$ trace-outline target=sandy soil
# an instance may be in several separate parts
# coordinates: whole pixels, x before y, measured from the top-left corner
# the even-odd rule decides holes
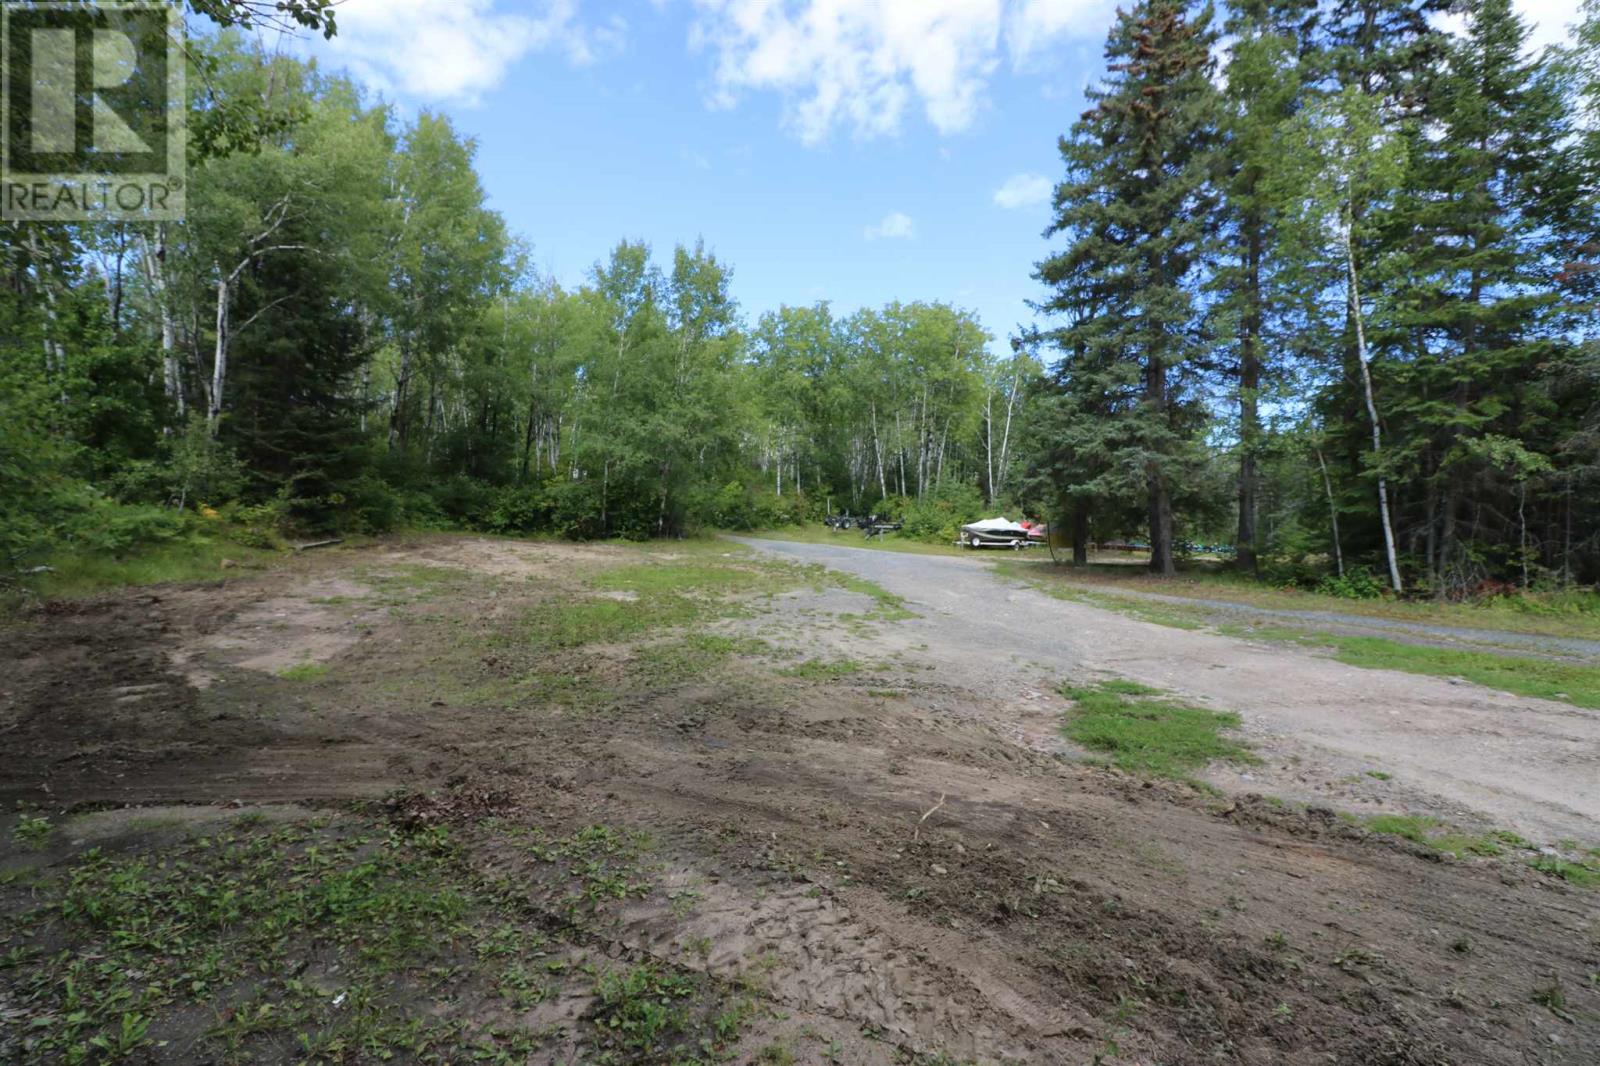
[[[718,628],[763,637],[776,649],[694,676],[630,686],[633,647],[585,648],[561,661],[582,707],[502,686],[522,667],[514,625],[557,584],[632,556],[623,549],[438,538],[308,555],[278,571],[63,604],[0,631],[1,798],[62,810],[207,804],[322,805],[392,793],[493,787],[499,816],[554,831],[601,822],[653,831],[663,885],[620,912],[610,955],[660,958],[758,986],[768,1006],[733,1059],[781,1039],[799,1062],[1251,1063],[1296,1064],[1594,1063],[1600,1031],[1600,897],[1507,862],[1445,860],[1365,836],[1323,809],[1283,810],[1249,791],[1346,797],[1327,782],[1349,766],[1392,771],[1397,798],[1540,833],[1590,831],[1596,808],[1596,716],[1428,679],[1355,670],[1295,651],[1158,628],[1009,586],[967,562],[762,543],[762,551],[829,562],[904,594],[917,618],[864,624],[870,598],[837,590],[785,594]],[[1103,673],[1142,679],[1243,713],[1270,766],[1227,800],[1078,763],[1059,737],[1058,680]],[[454,567],[466,577],[385,599],[385,574],[419,566]],[[857,658],[868,670],[828,681],[783,675],[794,655]],[[560,996],[540,1016],[577,1017],[585,1003]],[[289,681],[282,667],[322,662],[327,675]],[[1534,999],[1554,982],[1565,992],[1559,1014]],[[576,1061],[569,1046],[534,1061]]]

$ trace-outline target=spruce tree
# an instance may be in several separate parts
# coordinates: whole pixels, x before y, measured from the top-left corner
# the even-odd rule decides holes
[[[1184,4],[1170,0],[1143,0],[1119,15],[1106,43],[1107,79],[1087,94],[1091,105],[1060,144],[1068,175],[1055,191],[1055,218],[1047,234],[1066,234],[1069,247],[1039,263],[1035,275],[1055,290],[1041,309],[1070,316],[1070,323],[1049,335],[1067,359],[1063,386],[1087,400],[1079,408],[1108,412],[1079,431],[1086,449],[1103,454],[1112,477],[1142,485],[1148,516],[1152,572],[1173,574],[1173,489],[1192,465],[1201,414],[1188,386],[1201,354],[1195,327],[1194,274],[1206,247],[1215,194],[1210,180],[1219,100],[1211,81],[1213,32],[1209,5],[1191,20]]]
[[[1251,0],[1238,6],[1226,28],[1235,38],[1226,72],[1223,113],[1222,241],[1212,283],[1222,296],[1216,309],[1219,339],[1235,381],[1238,417],[1237,568],[1252,575],[1257,569],[1258,456],[1264,443],[1259,402],[1266,380],[1284,359],[1272,350],[1268,321],[1273,318],[1271,283],[1277,208],[1266,180],[1276,161],[1278,127],[1292,115],[1301,95],[1300,54],[1304,46],[1305,5],[1297,0]]]
[[[1406,251],[1396,264],[1405,274],[1392,327],[1416,346],[1398,422],[1408,429],[1429,504],[1421,519],[1425,560],[1438,593],[1485,577],[1457,532],[1463,524],[1481,523],[1484,503],[1509,516],[1527,477],[1492,457],[1513,454],[1506,442],[1526,440],[1536,446],[1549,414],[1537,385],[1538,370],[1564,341],[1546,327],[1557,296],[1548,281],[1555,268],[1554,227],[1561,223],[1563,180],[1550,169],[1568,140],[1563,101],[1555,86],[1523,52],[1528,31],[1507,0],[1474,0],[1465,9],[1465,34],[1452,41],[1445,63],[1428,90],[1427,136],[1413,137],[1407,193],[1391,212],[1392,243]]]

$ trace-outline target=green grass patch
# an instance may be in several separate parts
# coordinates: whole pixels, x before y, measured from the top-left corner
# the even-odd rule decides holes
[[[1381,814],[1368,817],[1359,823],[1372,832],[1397,837],[1436,851],[1460,858],[1471,856],[1490,857],[1502,855],[1505,850],[1497,834],[1474,834],[1455,830],[1439,818],[1418,815]]]
[[[1113,764],[1130,772],[1179,778],[1218,759],[1249,763],[1256,760],[1247,746],[1223,735],[1241,725],[1238,715],[1182,704],[1151,688],[1130,681],[1114,680],[1087,686],[1066,685],[1060,692],[1074,703],[1063,728],[1065,735],[1080,746],[1107,755]]]
[[[1457,678],[1509,693],[1561,701],[1590,709],[1600,709],[1600,668],[1559,660],[1502,653],[1409,644],[1381,637],[1346,636],[1275,626],[1243,626],[1226,624],[1215,627],[1222,634],[1244,638],[1289,643],[1330,650],[1334,659],[1353,666],[1372,669],[1390,669],[1430,676]]]
[[[1039,564],[1003,560],[995,563],[994,570],[998,575],[1026,581],[1053,598],[1085,604],[1103,609],[1116,611],[1134,619],[1173,628],[1192,630],[1205,628],[1205,618],[1187,607],[1135,599],[1096,591],[1065,581],[1040,580]]]
[[[812,659],[778,671],[785,676],[815,680],[834,680],[860,673],[867,668],[862,663],[853,659],[831,660]]]
[[[1537,845],[1511,830],[1497,830],[1481,833],[1463,831],[1436,817],[1424,815],[1381,814],[1361,818],[1341,812],[1343,820],[1374,833],[1399,838],[1441,854],[1447,854],[1459,859],[1473,857],[1490,858],[1523,854],[1523,861],[1533,869],[1580,887],[1600,887],[1600,853],[1591,852],[1575,860],[1556,855],[1537,854]],[[1565,842],[1569,850],[1576,850],[1576,844]]]
[[[906,554],[958,556],[971,553],[952,544],[934,544],[907,538],[897,533],[888,533],[868,539],[861,530],[848,530],[837,532],[816,524],[791,526],[739,534],[753,538],[902,553]]]
[[[641,649],[635,663],[635,679],[652,685],[679,684],[706,677],[708,673],[735,655],[758,655],[770,652],[772,648],[766,641],[752,637],[737,637],[700,633],[690,633],[681,637],[670,635]]]
[[[1580,887],[1600,887],[1600,859],[1591,858],[1580,861],[1573,861],[1556,856],[1539,855],[1529,860],[1529,865],[1534,869]]]
[[[886,590],[872,581],[851,575],[834,573],[835,585],[845,590],[870,597],[876,604],[875,609],[858,618],[867,621],[898,621],[917,617],[907,608],[905,599]]]
[[[1567,662],[1458,649],[1411,645],[1374,637],[1317,636],[1315,640],[1333,647],[1336,660],[1363,668],[1390,669],[1435,676],[1455,677],[1513,694],[1563,701],[1585,708],[1600,709],[1600,668]]]
[[[291,681],[309,681],[324,677],[329,671],[330,667],[326,663],[310,662],[303,662],[278,671],[278,676],[283,679]]]
[[[1501,630],[1538,635],[1563,636],[1600,640],[1600,593],[1587,590],[1530,593],[1467,603],[1440,603],[1430,600],[1352,600],[1297,588],[1276,586],[1239,574],[1227,566],[1195,561],[1185,565],[1175,578],[1152,576],[1143,566],[1120,563],[1096,563],[1083,568],[1052,565],[1047,558],[1036,556],[1004,563],[1014,574],[1047,589],[1053,586],[1095,589],[1110,593],[1123,590],[1224,601],[1272,609],[1327,612],[1431,624]]]
[[[238,571],[223,567],[226,559],[243,568],[259,569],[285,557],[286,553],[246,547],[237,543],[197,536],[159,543],[117,556],[97,553],[61,552],[47,560],[52,572],[41,574],[35,586],[39,594],[46,599],[87,594],[105,588],[220,579]]]
[[[721,557],[711,558],[707,546],[685,557],[657,551],[657,560],[610,567],[587,578],[587,597],[551,599],[534,607],[526,618],[533,640],[542,646],[559,648],[598,643],[620,643],[643,638],[657,631],[742,613],[751,601],[824,580],[824,569],[759,562],[723,551]]]
[[[656,629],[685,625],[697,619],[701,612],[698,604],[682,596],[663,596],[647,602],[632,602],[601,598],[547,601],[536,606],[528,613],[526,624],[535,643],[545,647],[562,648],[601,643],[619,643],[640,637]]]

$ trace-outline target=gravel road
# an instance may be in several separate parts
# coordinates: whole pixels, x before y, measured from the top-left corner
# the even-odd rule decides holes
[[[1056,599],[995,573],[983,559],[902,554],[868,549],[746,538],[742,542],[762,552],[859,575],[902,597],[917,615],[880,638],[886,649],[914,655],[953,684],[994,697],[983,713],[1007,718],[1014,707],[1065,680],[1118,676],[1169,690],[1199,704],[1238,712],[1264,763],[1245,769],[1217,767],[1207,776],[1221,787],[1346,808],[1433,813],[1462,823],[1511,828],[1543,843],[1568,838],[1600,843],[1600,714],[1557,702],[1514,696],[1460,681],[1348,666],[1309,650],[1151,624],[1085,604]]]

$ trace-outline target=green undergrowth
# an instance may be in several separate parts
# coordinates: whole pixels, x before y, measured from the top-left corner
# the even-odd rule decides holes
[[[525,827],[493,825],[497,862],[485,865],[473,849],[488,846],[477,830],[452,831],[440,823],[408,830],[372,816],[306,820],[273,826],[246,818],[148,853],[87,851],[22,883],[0,885],[0,980],[7,989],[8,1026],[0,1030],[0,1062],[155,1060],[180,1052],[198,1061],[245,1062],[288,1055],[299,1062],[389,1061],[517,1063],[569,1053],[593,1062],[683,1063],[724,1061],[752,1007],[746,992],[669,962],[610,960],[604,952],[619,901],[653,894],[648,838],[598,825],[555,839]],[[577,1017],[534,1027],[525,1020],[535,1005],[558,996],[589,1004]]]
[[[1225,735],[1242,724],[1236,714],[1182,704],[1155,689],[1131,681],[1113,680],[1089,685],[1065,685],[1060,692],[1074,704],[1062,729],[1067,737],[1084,748],[1105,755],[1113,765],[1130,772],[1180,778],[1218,759],[1248,763],[1256,760],[1246,745]]]

